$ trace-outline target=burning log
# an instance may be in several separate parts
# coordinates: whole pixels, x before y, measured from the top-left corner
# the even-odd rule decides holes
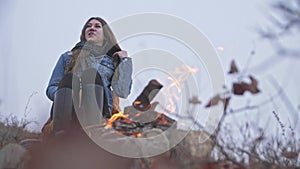
[[[109,120],[107,126],[106,124],[106,128],[112,128],[117,131],[117,132],[126,136],[134,135],[137,136],[141,136],[140,132],[141,133],[142,133],[146,130],[148,130],[154,128],[158,128],[164,131],[171,127],[172,125],[176,124],[176,121],[163,114],[159,113],[155,111],[154,110],[157,104],[158,103],[155,103],[150,105],[151,109],[148,110],[144,112],[137,111],[133,106],[129,106],[125,108],[125,113],[120,113],[116,114],[110,119]]]
[[[115,121],[113,123],[112,127],[117,131],[127,136],[133,135],[142,136],[138,133],[142,133],[146,130],[154,128],[158,128],[164,131],[171,127],[175,122],[176,121],[170,118],[165,115],[157,113],[157,118],[153,121],[151,122],[141,123],[130,120],[129,119],[119,118]]]
[[[105,128],[112,128],[117,131],[117,132],[126,136],[130,136],[133,135],[137,137],[140,137],[144,131],[150,129],[154,128],[158,128],[162,130],[166,130],[174,124],[175,120],[172,119],[163,114],[159,113],[154,110],[158,104],[158,102],[150,103],[158,93],[163,86],[156,80],[151,80],[141,93],[135,100],[132,104],[132,106],[127,106],[124,110],[124,114],[120,112],[121,113],[114,114],[109,120]]]
[[[137,137],[140,136],[141,131],[143,126],[142,126],[138,123],[127,119],[121,118],[120,118],[113,123],[113,128],[117,131],[126,136],[130,136],[133,135]]]
[[[144,111],[148,110],[151,106],[151,104],[150,103],[157,94],[159,91],[163,86],[163,85],[158,82],[159,81],[152,79],[144,89],[142,92],[136,99],[133,103],[132,105],[138,110],[140,111]]]

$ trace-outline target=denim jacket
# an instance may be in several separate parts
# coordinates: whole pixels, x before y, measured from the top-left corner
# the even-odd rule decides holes
[[[120,98],[126,98],[130,93],[132,82],[132,60],[128,57],[121,59],[120,63],[117,68],[115,68],[112,59],[108,55],[104,55],[99,58],[99,63],[97,70],[103,81],[104,88],[107,99],[110,112],[112,111],[112,89]],[[59,83],[63,77],[65,69],[69,62],[72,54],[72,52],[64,52],[60,57],[52,73],[46,92],[48,98],[53,101],[56,90],[57,91]]]

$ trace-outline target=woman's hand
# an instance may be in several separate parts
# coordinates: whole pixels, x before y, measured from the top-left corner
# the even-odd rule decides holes
[[[115,51],[114,55],[118,55],[120,59],[128,57],[128,55],[127,51],[123,50],[120,51],[116,52]]]

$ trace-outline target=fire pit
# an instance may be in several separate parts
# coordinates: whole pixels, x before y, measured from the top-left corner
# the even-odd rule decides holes
[[[106,150],[121,156],[140,157],[151,156],[156,155],[169,150],[170,148],[169,141],[165,133],[169,128],[176,129],[177,122],[164,114],[160,113],[155,110],[159,103],[157,102],[151,103],[154,98],[163,86],[156,80],[151,80],[141,93],[130,106],[125,107],[123,112],[116,113],[109,120],[103,120],[101,124],[85,127],[85,131],[93,141]],[[127,154],[131,152],[131,156]]]
[[[160,129],[164,131],[171,127],[172,125],[176,125],[176,121],[163,114],[154,110],[158,104],[158,102],[151,103],[151,102],[163,86],[156,80],[151,80],[141,93],[135,100],[132,104],[132,106],[128,106],[124,108],[124,113],[120,112],[115,114],[108,120],[104,120],[100,125],[88,126],[87,125],[86,130],[91,134],[100,128],[109,129],[113,129],[116,133],[121,135],[128,136],[141,137],[143,132],[150,129],[156,128]]]

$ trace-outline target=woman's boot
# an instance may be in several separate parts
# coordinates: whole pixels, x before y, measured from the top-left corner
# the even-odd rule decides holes
[[[59,85],[59,89],[56,91],[53,104],[53,129],[55,133],[68,130],[75,126],[76,122],[76,115],[75,110],[78,111],[79,101],[79,86],[80,82],[79,78],[75,76],[74,77],[72,73],[69,73],[64,76]]]
[[[101,77],[96,69],[92,68],[85,70],[82,74],[81,78],[82,88],[82,103],[83,111],[82,120],[80,120],[81,124],[85,126],[98,125],[100,124],[103,117],[108,118],[110,117],[110,113],[106,96]]]
[[[68,130],[71,126],[72,122],[72,114],[74,110],[72,99],[72,89],[68,88],[61,88],[55,93],[53,109],[53,128],[55,133],[59,132],[60,131]]]
[[[102,119],[103,108],[103,104],[104,96],[105,96],[103,86],[95,84],[83,84],[82,87],[82,103],[83,111],[81,112],[85,113],[81,116],[80,122],[83,127],[97,125],[99,125]]]

